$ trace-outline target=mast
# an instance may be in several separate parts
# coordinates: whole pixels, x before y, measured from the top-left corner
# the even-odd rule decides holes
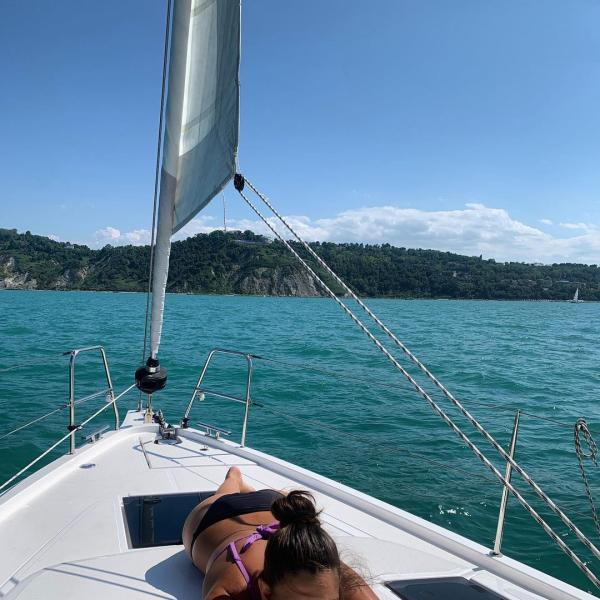
[[[239,122],[240,4],[240,0],[174,0],[171,22],[168,79],[158,214],[153,262],[150,337],[150,355],[145,367],[136,370],[136,383],[143,392],[152,393],[166,384],[166,372],[160,368],[158,357],[164,314],[171,246],[171,236],[182,228],[219,193],[232,178],[236,171]]]

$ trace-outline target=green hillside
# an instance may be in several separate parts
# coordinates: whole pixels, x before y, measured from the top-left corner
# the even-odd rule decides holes
[[[364,296],[397,297],[564,300],[572,297],[576,287],[580,287],[580,297],[585,300],[600,300],[600,269],[596,266],[573,264],[535,265],[514,262],[506,263],[438,251],[400,248],[389,245],[314,243],[313,247],[356,292]],[[217,231],[200,235],[173,243],[168,288],[170,292],[296,295],[318,295],[318,288],[281,243],[270,241],[249,231],[224,233]],[[0,228],[0,288],[143,291],[147,287],[149,248],[137,246],[106,247],[95,251],[85,246],[53,241],[49,238]]]

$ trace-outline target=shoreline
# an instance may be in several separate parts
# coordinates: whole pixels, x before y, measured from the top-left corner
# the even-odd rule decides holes
[[[359,296],[362,300],[417,301],[453,301],[462,302],[466,301],[475,302],[522,302],[545,303],[585,304],[598,304],[600,300],[582,300],[578,303],[574,303],[569,299],[554,299],[516,298],[465,298],[435,297],[375,296]],[[318,296],[310,295],[269,295],[201,292],[202,293],[180,292],[166,292],[171,296],[196,296],[219,297],[262,298],[282,298],[289,299],[294,298],[303,299],[330,300],[328,296],[322,295]],[[146,295],[147,291],[103,290],[61,289],[15,288],[0,288],[0,292],[41,292],[64,293],[92,293]],[[340,295],[339,298],[343,300],[354,301],[349,297]]]

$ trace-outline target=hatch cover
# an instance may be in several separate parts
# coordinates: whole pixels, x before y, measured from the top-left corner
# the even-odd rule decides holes
[[[205,499],[213,495],[215,491],[160,495],[131,496],[123,498],[124,516],[128,533],[130,548],[144,548],[157,546],[176,545],[182,544],[182,531],[185,520],[192,509]]]
[[[443,578],[416,579],[386,582],[386,586],[397,596],[403,600],[505,600],[504,597],[472,581],[459,577],[447,577]]]

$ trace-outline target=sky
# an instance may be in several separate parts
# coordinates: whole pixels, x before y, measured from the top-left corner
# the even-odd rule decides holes
[[[547,263],[572,261],[600,264],[600,75],[600,3],[595,0],[290,0],[244,0],[242,30],[240,169],[309,240],[347,241],[440,249],[489,258]],[[0,41],[0,226],[98,247],[108,244],[147,243],[150,229],[166,3],[162,0],[1,0]],[[228,228],[263,230],[230,185],[225,191]],[[219,197],[181,232],[180,237],[223,227],[223,204]]]

